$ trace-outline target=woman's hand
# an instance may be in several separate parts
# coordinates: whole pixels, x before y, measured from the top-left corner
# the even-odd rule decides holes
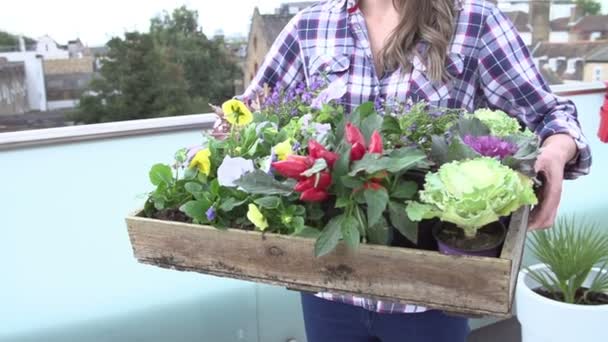
[[[573,139],[569,135],[561,134],[556,134],[546,139],[544,143],[540,154],[537,159],[535,166],[535,170],[544,181],[543,185],[538,195],[539,199],[539,203],[533,210],[529,224],[529,230],[546,229],[553,225],[556,218],[561,196],[565,165],[574,158],[577,148]]]

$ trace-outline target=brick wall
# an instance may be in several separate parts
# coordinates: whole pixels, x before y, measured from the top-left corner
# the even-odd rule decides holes
[[[94,57],[86,56],[82,58],[68,59],[62,59],[44,60],[44,71],[45,75],[69,74],[80,73],[93,73],[94,69]]]
[[[245,89],[248,86],[260,67],[269,49],[273,42],[267,42],[264,35],[261,17],[257,11],[253,16],[251,30],[248,43],[246,60],[245,60],[243,72],[243,85]]]

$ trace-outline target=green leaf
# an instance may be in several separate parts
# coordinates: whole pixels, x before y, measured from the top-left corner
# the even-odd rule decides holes
[[[149,173],[149,177],[152,184],[156,186],[160,185],[162,183],[169,185],[173,182],[173,173],[171,167],[167,165],[163,164],[155,164],[151,169]]]
[[[182,163],[184,163],[187,159],[187,153],[188,149],[184,148],[182,148],[176,152],[174,157],[177,162],[181,164]]]
[[[375,112],[374,102],[365,102],[354,109],[350,116],[351,122],[357,126],[361,126],[362,121],[364,120],[370,115]]]
[[[366,233],[367,221],[365,215],[363,211],[359,205],[354,206],[354,216],[358,222],[357,226],[359,230],[362,237],[366,237]]]
[[[432,139],[431,146],[430,156],[433,161],[439,165],[449,162],[448,155],[449,145],[444,137],[434,135],[430,138]]]
[[[474,159],[480,157],[480,154],[464,143],[460,137],[454,136],[451,141],[448,149],[447,158],[448,162],[459,160]]]
[[[324,228],[317,240],[315,244],[315,256],[318,257],[324,256],[334,250],[342,236],[341,230],[342,222],[345,216],[341,215],[335,217],[330,220]]]
[[[364,182],[357,178],[356,178],[349,176],[342,176],[340,179],[342,184],[348,188],[353,189],[357,189],[362,187],[364,183]]]
[[[246,203],[247,201],[248,200],[243,200],[239,201],[232,197],[230,197],[222,201],[221,205],[219,207],[220,210],[225,212],[229,212],[235,208],[240,206]]]
[[[349,198],[345,197],[338,197],[334,206],[336,208],[344,208],[351,204],[351,200]]]
[[[210,203],[203,201],[189,201],[180,207],[179,210],[186,214],[189,217],[200,222],[206,221],[206,211],[210,208]]]
[[[382,126],[383,120],[381,116],[376,113],[373,113],[364,119],[361,125],[361,131],[367,141],[369,141],[374,131],[380,131]]]
[[[319,237],[321,233],[318,229],[310,227],[303,227],[302,229],[298,230],[291,235],[293,236],[307,238],[315,238],[315,239]]]
[[[284,182],[282,183],[278,181],[272,176],[260,170],[256,170],[246,174],[236,181],[235,184],[243,188],[245,192],[252,194],[269,195],[278,195],[287,196],[293,193],[293,189],[294,185],[293,181]]]
[[[381,129],[383,134],[387,135],[388,134],[401,134],[401,130],[397,118],[387,115],[388,116],[384,116],[384,117]]]
[[[372,226],[377,223],[382,216],[386,208],[389,199],[388,194],[385,188],[381,188],[376,190],[372,189],[364,189],[364,195],[367,206],[367,213],[368,225]]]
[[[389,157],[382,157],[376,154],[366,153],[362,159],[353,163],[352,170],[349,174],[351,176],[356,176],[359,172],[364,172],[368,174],[373,174],[377,172],[385,170],[391,173],[396,173],[404,171],[418,165],[426,159],[426,155],[420,150],[408,148],[393,151]]]
[[[477,118],[463,118],[457,121],[457,124],[452,127],[458,130],[459,136],[463,138],[467,135],[478,136],[486,136],[491,134],[490,130],[482,121]]]
[[[348,145],[338,151],[340,158],[336,162],[333,169],[332,178],[337,179],[347,174],[349,169],[350,163],[350,155],[351,149]]]
[[[306,212],[306,210],[304,206],[300,205],[295,205],[297,206],[290,206],[289,209],[292,210],[293,210],[293,214],[297,216],[304,216]]]
[[[210,184],[210,193],[214,195],[215,197],[219,197],[220,193],[220,188],[219,181],[216,179],[214,179]]]
[[[390,201],[388,207],[389,205],[389,215],[391,223],[401,234],[414,243],[418,243],[418,225],[410,220],[406,212],[406,206],[403,204],[394,201]]]
[[[402,181],[398,182],[396,186],[390,194],[390,198],[405,199],[411,199],[416,193],[418,189],[418,185],[412,181]]]
[[[290,226],[295,230],[297,231],[303,229],[305,225],[305,221],[303,217],[294,217],[292,221]]]
[[[419,203],[419,202],[412,201],[407,203],[406,210],[407,215],[410,220],[418,222],[424,219],[429,219],[434,217],[435,212],[431,206],[426,204]]]
[[[269,209],[278,209],[282,202],[280,198],[275,196],[267,196],[269,197],[265,197],[257,199],[254,202],[264,208]]]
[[[372,226],[368,226],[367,230],[366,230],[368,241],[373,244],[388,245],[390,241],[390,228],[387,223],[383,216],[376,224]]]
[[[353,216],[347,216],[342,220],[341,227],[343,239],[350,248],[355,249],[359,247],[360,241],[360,232],[358,227],[359,223]]]
[[[326,161],[322,158],[319,158],[315,160],[315,162],[312,167],[302,173],[301,175],[305,177],[310,177],[319,172],[325,170],[328,166]]]
[[[184,185],[185,190],[196,198],[199,199],[203,194],[203,187],[200,183],[194,182],[189,182]]]
[[[196,178],[197,173],[196,169],[190,168],[186,168],[184,171],[184,176],[183,176],[185,180],[192,180]]]

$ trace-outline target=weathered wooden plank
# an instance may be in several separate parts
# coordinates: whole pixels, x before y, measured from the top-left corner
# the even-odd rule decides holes
[[[519,270],[521,265],[525,244],[528,226],[528,221],[530,209],[527,205],[514,213],[513,213],[503,248],[500,257],[502,259],[509,260],[511,264],[509,292],[509,303],[512,304]]]
[[[163,267],[285,286],[294,289],[306,291],[328,291],[417,304],[456,312],[504,316],[509,314],[511,303],[509,285],[511,280],[512,262],[507,259],[440,255],[436,252],[383,246],[363,245],[355,252],[341,245],[333,252],[321,258],[313,257],[314,240],[238,230],[221,231],[211,227],[157,220],[131,216],[126,219],[135,256],[141,262]]]

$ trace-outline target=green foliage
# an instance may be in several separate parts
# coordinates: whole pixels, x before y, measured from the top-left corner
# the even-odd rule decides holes
[[[600,2],[593,0],[575,0],[576,5],[579,6],[582,10],[582,14],[586,16],[589,15],[597,15],[601,14],[602,7]]]
[[[418,146],[428,151],[431,146],[431,137],[435,135],[443,135],[453,123],[460,115],[460,111],[444,109],[434,109],[442,114],[441,115],[433,114],[426,103],[421,102],[412,106],[411,109],[398,118],[387,116],[382,125],[383,132],[395,146],[401,146],[404,142]]]
[[[608,274],[600,272],[593,277],[591,284],[581,297],[576,297],[577,291],[583,289],[583,284],[590,275],[593,267],[598,266],[603,271],[608,271],[608,235],[600,229],[598,225],[578,220],[574,217],[567,218],[561,217],[552,229],[533,233],[530,243],[531,250],[540,261],[546,265],[549,269],[539,270],[532,270],[528,268],[529,275],[545,289],[555,294],[563,296],[564,302],[574,304],[583,304],[587,303],[589,293],[599,293],[608,292]]]
[[[137,119],[198,113],[209,111],[208,102],[219,103],[235,94],[232,84],[234,79],[240,78],[238,68],[223,48],[223,41],[208,40],[198,25],[198,13],[181,6],[170,15],[166,12],[162,15],[152,19],[149,33],[128,32],[122,37],[114,37],[107,44],[109,50],[100,70],[100,77],[91,82],[89,91],[81,97],[78,110],[71,116],[76,122],[91,123]]]

